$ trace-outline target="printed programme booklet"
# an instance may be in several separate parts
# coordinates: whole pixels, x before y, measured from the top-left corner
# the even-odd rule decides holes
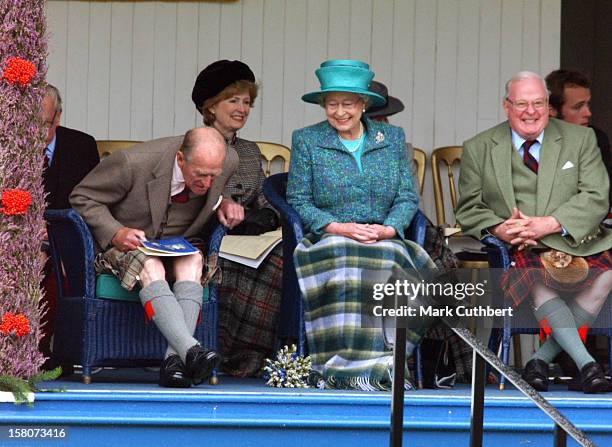
[[[256,236],[242,235],[226,235],[223,239],[221,244],[219,256],[226,259],[246,265],[253,268],[258,268],[259,266],[267,256],[282,240],[282,232],[280,228],[279,229]]]
[[[139,246],[138,249],[148,255],[153,256],[183,256],[198,253],[198,249],[191,244],[183,237],[171,237],[171,238],[152,240],[145,240],[141,242],[143,246]]]

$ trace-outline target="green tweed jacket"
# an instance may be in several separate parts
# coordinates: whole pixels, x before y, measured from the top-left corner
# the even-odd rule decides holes
[[[540,242],[544,245],[577,256],[587,256],[612,248],[612,231],[601,228],[600,223],[607,214],[609,181],[593,131],[589,128],[575,125],[551,118],[544,132],[544,138],[540,153],[537,188],[533,195],[537,216],[554,216],[569,233],[564,237],[559,233],[546,236]],[[511,131],[507,121],[479,134],[464,143],[459,183],[459,199],[456,215],[459,223],[466,234],[479,238],[485,236],[487,228],[500,223],[510,217],[512,209],[516,204],[512,179],[511,164],[512,147]]]
[[[363,171],[359,172],[355,159],[342,144],[335,129],[326,121],[295,131],[293,135],[287,194],[288,201],[300,216],[307,231],[320,235],[323,227],[332,222],[376,223],[394,227],[399,238],[404,238],[404,234],[418,208],[418,196],[414,189],[411,174],[411,166],[407,159],[404,133],[401,128],[367,119],[364,122],[366,130],[365,147],[361,160]]]

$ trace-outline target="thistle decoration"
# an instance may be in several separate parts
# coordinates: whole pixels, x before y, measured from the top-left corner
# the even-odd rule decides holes
[[[266,359],[266,365],[264,368],[264,376],[267,380],[266,385],[271,387],[286,388],[308,388],[307,380],[311,370],[311,360],[310,356],[305,357],[298,355],[296,345],[292,344],[291,347],[285,346],[276,353],[276,360]]]

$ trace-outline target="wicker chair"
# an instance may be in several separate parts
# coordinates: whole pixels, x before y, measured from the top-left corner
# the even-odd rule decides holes
[[[83,369],[83,383],[90,384],[92,368],[104,366],[125,367],[159,366],[167,345],[166,341],[153,322],[146,325],[143,310],[136,291],[129,293],[119,286],[113,291],[108,289],[101,297],[101,282],[94,272],[94,247],[91,233],[82,218],[72,209],[45,211],[52,259],[58,286],[58,295],[56,325],[54,333],[53,351],[59,360],[81,365]],[[209,349],[217,349],[217,329],[216,286],[210,285],[208,291],[208,300],[204,302],[202,310],[202,321],[197,327],[195,336],[202,345]],[[218,252],[221,240],[216,231],[208,242],[208,253]],[[215,371],[211,380],[213,384],[217,382]]]
[[[496,351],[501,341],[501,357],[503,362],[508,364],[509,360],[510,343],[514,334],[539,334],[539,326],[527,299],[515,310],[514,316],[504,316],[502,329],[493,328],[489,342],[489,348]],[[506,245],[498,239],[492,236],[486,236],[483,241],[487,248],[489,263],[493,271],[497,273],[498,279],[501,273],[510,267],[511,261]],[[600,312],[598,318],[590,330],[589,334],[609,336],[609,359],[612,359],[612,301],[609,297]],[[504,298],[499,286],[499,281],[495,279],[493,283],[494,291],[493,296],[497,301],[496,306],[507,308],[513,305],[510,299]],[[505,377],[501,374],[500,383],[500,390],[505,389]]]
[[[305,339],[304,312],[302,296],[298,284],[293,257],[294,250],[304,236],[302,224],[299,215],[286,201],[287,172],[270,176],[264,181],[263,192],[270,203],[280,212],[283,237],[283,266],[282,287],[281,320],[279,330],[279,338],[292,338],[297,340],[298,353],[303,356],[306,352]],[[422,246],[425,238],[425,226],[426,218],[419,210],[413,220],[408,231],[408,238]],[[416,353],[417,372],[416,370],[417,381],[422,380],[422,375],[419,346]]]

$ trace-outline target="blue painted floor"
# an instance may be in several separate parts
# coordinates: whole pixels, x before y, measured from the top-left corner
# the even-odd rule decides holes
[[[205,384],[186,390],[165,389],[157,386],[157,372],[138,369],[105,370],[93,376],[91,385],[82,384],[78,375],[40,385],[45,392],[38,392],[33,407],[0,404],[0,446],[129,446],[205,445],[226,446],[326,446],[387,445],[390,414],[390,393],[307,389],[279,389],[267,387],[262,379],[237,379],[221,375],[219,386]],[[407,392],[405,402],[405,447],[469,445],[470,387],[466,384],[459,384],[452,390],[423,390]],[[501,392],[493,385],[487,387],[485,403],[485,446],[551,446],[553,425],[547,417],[516,390],[511,388]],[[565,386],[555,385],[546,397],[600,446],[612,446],[612,395],[589,396],[567,390]],[[36,441],[3,437],[9,427],[64,427],[68,434],[67,438]]]

